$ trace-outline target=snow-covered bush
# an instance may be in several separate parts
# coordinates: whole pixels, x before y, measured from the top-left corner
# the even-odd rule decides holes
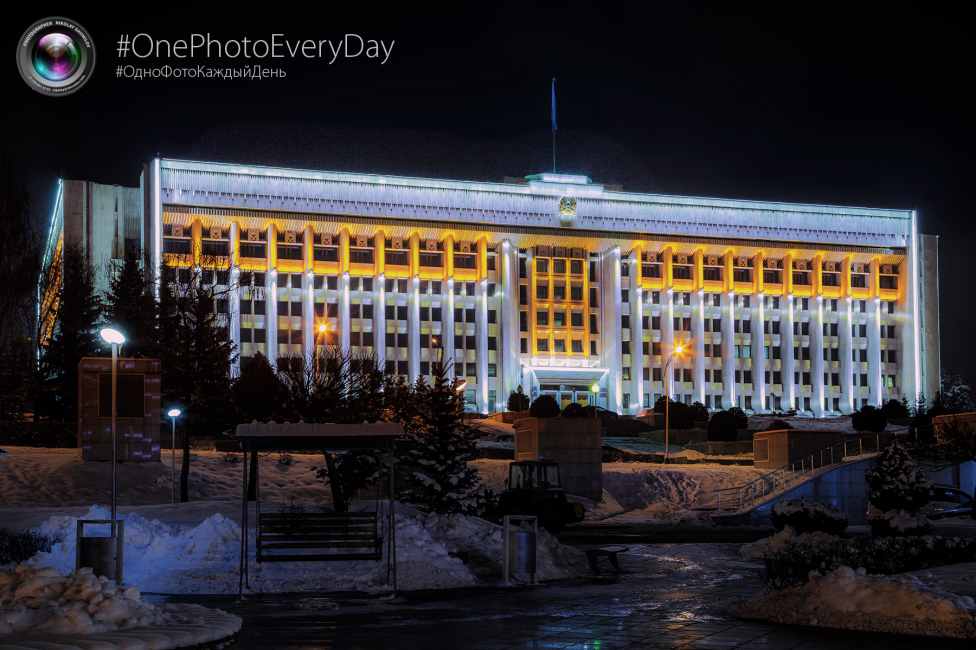
[[[891,510],[880,515],[870,518],[869,522],[873,535],[880,537],[903,536],[922,536],[932,534],[933,526],[930,520],[924,516],[910,513],[903,510]]]
[[[776,530],[781,530],[787,525],[791,526],[799,534],[818,531],[836,535],[842,533],[848,525],[848,519],[845,513],[832,506],[801,498],[781,501],[775,504],[771,511],[771,522]]]
[[[240,461],[240,457],[237,453],[228,452],[221,455],[221,458],[223,462],[231,464],[236,464]]]
[[[878,456],[873,467],[865,471],[865,478],[868,485],[867,496],[871,504],[881,511],[902,510],[912,513],[917,512],[931,500],[932,482],[926,479],[922,470],[914,461],[903,445],[896,442],[882,450]]]
[[[286,453],[280,453],[278,460],[278,464],[282,465],[291,466],[293,463],[293,458],[290,454]]]
[[[809,533],[797,536],[789,527],[773,537],[764,550],[756,543],[752,545],[753,549],[742,548],[749,557],[762,557],[766,564],[765,581],[770,588],[777,589],[805,583],[813,570],[822,575],[841,566],[863,567],[871,574],[895,574],[935,567],[976,561],[976,538],[941,537],[932,535],[904,537],[863,537],[841,538],[818,533]]]
[[[787,422],[781,419],[777,419],[770,422],[764,431],[772,431],[791,430],[795,428]]]

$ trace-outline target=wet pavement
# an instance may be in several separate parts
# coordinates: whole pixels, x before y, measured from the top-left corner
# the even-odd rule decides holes
[[[339,648],[346,650],[364,648],[498,650],[513,648],[556,648],[602,650],[621,648],[683,648],[848,649],[973,648],[973,641],[784,625],[737,619],[723,614],[733,602],[747,599],[762,589],[759,561],[737,556],[738,543],[668,543],[633,545],[628,553],[618,555],[622,573],[614,573],[603,559],[605,576],[553,581],[545,585],[508,588],[476,588],[403,594],[395,600],[390,597],[279,595],[255,595],[243,604],[228,596],[182,596],[165,598],[177,602],[195,602],[241,615],[245,619],[237,648]]]

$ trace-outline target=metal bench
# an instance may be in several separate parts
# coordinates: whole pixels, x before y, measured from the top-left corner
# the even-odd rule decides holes
[[[594,574],[598,576],[602,574],[598,564],[598,559],[602,557],[607,557],[613,568],[619,571],[621,570],[617,560],[617,554],[621,552],[626,552],[630,548],[626,546],[611,546],[598,549],[587,549],[585,552],[588,562]]]
[[[378,535],[377,514],[370,512],[350,513],[259,513],[258,518],[258,533],[256,541],[257,562],[311,561],[382,560],[382,537]],[[337,550],[341,552],[327,552],[311,553],[307,551],[324,551]]]

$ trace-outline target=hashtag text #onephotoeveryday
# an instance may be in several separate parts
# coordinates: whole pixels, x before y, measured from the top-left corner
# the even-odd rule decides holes
[[[209,34],[191,34],[189,38],[176,40],[154,39],[148,34],[140,33],[131,38],[127,33],[119,37],[117,52],[120,57],[125,57],[130,53],[137,58],[143,59],[148,57],[181,59],[198,57],[238,59],[290,58],[327,59],[330,65],[340,58],[354,58],[377,59],[382,66],[388,60],[394,45],[394,41],[366,39],[356,34],[345,34],[341,39],[303,40],[290,41],[281,34],[272,34],[270,39],[230,39],[226,40],[212,39]]]

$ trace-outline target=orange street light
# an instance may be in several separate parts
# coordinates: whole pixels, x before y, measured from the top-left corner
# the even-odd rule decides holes
[[[671,400],[671,388],[673,381],[673,372],[674,374],[673,362],[676,355],[681,355],[684,350],[684,346],[680,344],[673,348],[673,352],[669,357],[666,363],[665,373],[666,391],[665,447],[665,456],[664,461],[666,465],[669,458],[669,404]],[[669,366],[671,374],[669,379],[668,372]]]

